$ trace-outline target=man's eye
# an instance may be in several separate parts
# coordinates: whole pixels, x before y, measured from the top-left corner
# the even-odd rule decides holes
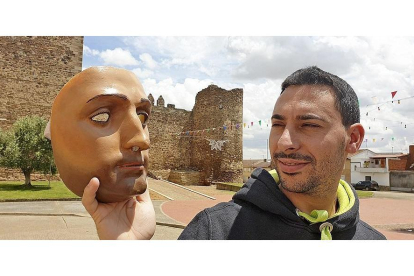
[[[144,128],[147,125],[148,121],[148,117],[149,117],[147,113],[140,111],[142,112],[137,112],[138,118],[140,119],[141,123],[143,126]]]
[[[105,112],[106,113],[102,113],[95,115],[92,117],[91,118],[92,121],[100,123],[104,123],[108,121],[109,119],[109,113]]]
[[[308,124],[303,124],[304,128],[305,127],[317,128],[321,126],[315,124],[311,124],[307,123]]]
[[[281,123],[274,123],[273,122],[272,127],[280,127],[284,125]]]

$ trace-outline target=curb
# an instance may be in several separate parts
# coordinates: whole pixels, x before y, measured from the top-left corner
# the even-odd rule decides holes
[[[156,226],[157,225],[170,227],[183,229],[187,226],[179,224],[168,223],[160,222],[156,222]]]
[[[0,199],[0,202],[25,202],[42,201],[81,201],[81,198],[60,198],[58,199]]]
[[[68,213],[56,214],[47,213],[43,214],[39,213],[0,213],[0,216],[65,216],[82,217],[90,217],[89,215],[75,214]]]

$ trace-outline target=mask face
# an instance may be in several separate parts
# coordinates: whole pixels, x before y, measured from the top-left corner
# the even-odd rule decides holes
[[[142,86],[133,73],[126,70],[109,67],[91,67],[78,74],[67,83],[60,92],[53,103],[50,124],[51,139],[55,161],[61,177],[67,187],[78,196],[82,196],[84,189],[92,177],[97,177],[100,181],[100,186],[97,192],[97,200],[101,202],[119,202],[144,192],[147,187],[148,151],[150,143],[147,124],[151,108],[151,103],[147,98]]]

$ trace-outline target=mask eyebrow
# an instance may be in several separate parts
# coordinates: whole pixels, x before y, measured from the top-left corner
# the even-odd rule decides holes
[[[97,95],[87,101],[86,103],[88,103],[98,98],[105,97],[112,97],[112,96],[120,98],[123,100],[128,100],[128,97],[126,95],[122,94],[100,94],[98,95]]]

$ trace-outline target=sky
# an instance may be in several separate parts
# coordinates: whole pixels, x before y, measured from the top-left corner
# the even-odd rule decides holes
[[[121,67],[133,71],[141,81],[147,94],[151,93],[156,100],[161,94],[167,103],[175,104],[177,108],[192,110],[197,92],[213,83],[225,89],[244,88],[243,107],[243,122],[251,126],[243,128],[243,159],[257,159],[270,158],[268,151],[268,138],[270,130],[270,119],[274,105],[280,93],[280,86],[284,79],[299,68],[315,65],[346,80],[354,89],[360,101],[361,121],[366,130],[365,140],[361,148],[368,148],[376,152],[407,152],[409,144],[414,144],[414,62],[414,37],[405,37],[376,36],[370,37],[342,36],[268,36],[264,37],[232,36],[165,36],[111,37],[85,36],[84,41],[83,70],[92,66],[103,65]],[[392,99],[392,91],[398,91]]]

